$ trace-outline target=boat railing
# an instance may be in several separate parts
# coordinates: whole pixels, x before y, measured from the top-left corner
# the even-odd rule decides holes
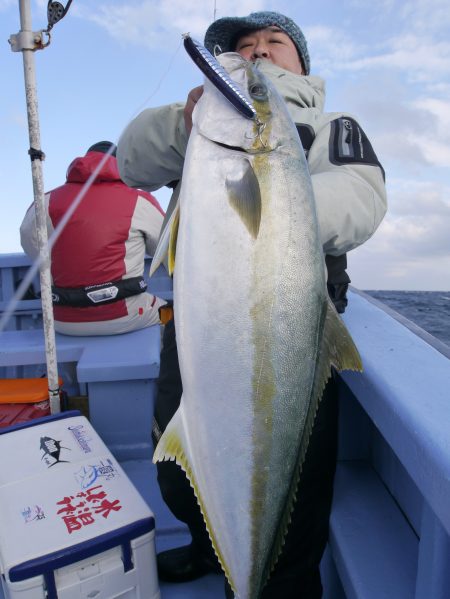
[[[330,544],[323,564],[325,577],[328,581],[326,599],[354,598],[443,599],[450,596],[450,508],[450,365],[445,346],[414,325],[394,316],[392,312],[360,292],[352,291],[344,319],[360,351],[364,367],[364,374],[345,372],[341,377],[339,459],[331,524]]]

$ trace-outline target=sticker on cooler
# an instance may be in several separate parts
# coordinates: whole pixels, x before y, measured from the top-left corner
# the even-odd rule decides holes
[[[100,460],[98,463],[84,465],[75,473],[75,477],[79,485],[82,490],[87,489],[100,479],[107,481],[112,479],[120,475],[110,458]]]
[[[123,509],[119,499],[110,500],[101,484],[84,492],[80,492],[74,495],[67,496],[57,502],[57,506],[62,506],[56,513],[60,515],[66,527],[69,534],[81,529],[84,526],[88,526],[94,523],[97,518],[102,517],[106,519],[113,513]]]

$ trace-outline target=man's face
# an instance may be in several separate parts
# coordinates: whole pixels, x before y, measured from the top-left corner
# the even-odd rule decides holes
[[[247,60],[254,62],[257,58],[263,58],[282,68],[297,74],[304,75],[304,70],[297,49],[290,37],[276,26],[271,26],[260,30],[244,32],[238,39],[235,49],[241,56]]]

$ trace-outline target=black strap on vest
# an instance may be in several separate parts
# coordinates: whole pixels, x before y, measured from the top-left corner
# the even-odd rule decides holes
[[[136,277],[83,287],[71,288],[52,287],[52,300],[54,305],[60,306],[83,307],[102,305],[115,302],[141,293],[146,291],[147,285],[142,276]]]
[[[307,156],[312,145],[315,139],[315,133],[313,128],[309,125],[301,123],[295,123],[296,127],[304,150],[306,155]]]

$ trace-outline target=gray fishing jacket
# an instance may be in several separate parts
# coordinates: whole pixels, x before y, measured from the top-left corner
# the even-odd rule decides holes
[[[272,81],[285,100],[289,111],[298,129],[308,160],[316,203],[322,243],[326,254],[338,256],[360,245],[372,236],[384,216],[387,206],[383,170],[365,134],[353,117],[343,113],[323,113],[324,94],[324,80],[314,76],[300,76],[285,70],[265,60],[258,60],[257,64],[262,72]],[[153,191],[167,185],[174,186],[181,178],[188,137],[186,133],[183,114],[184,103],[176,103],[143,111],[125,129],[118,143],[117,156],[119,171],[123,180],[130,186]],[[166,217],[171,213],[174,202],[172,198]]]

